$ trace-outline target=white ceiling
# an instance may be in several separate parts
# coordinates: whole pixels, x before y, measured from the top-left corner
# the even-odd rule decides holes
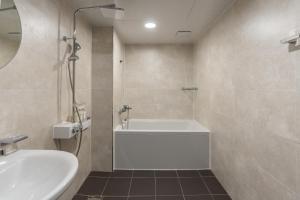
[[[111,3],[115,3],[117,6],[125,9],[125,16],[120,20],[104,17],[99,10],[90,10],[83,13],[91,24],[95,26],[111,26],[113,24],[123,41],[123,42],[132,44],[159,43],[193,43],[200,37],[201,33],[205,32],[214,21],[217,18],[223,13],[225,9],[229,8],[235,0],[73,0],[74,4],[74,8],[85,6],[106,4]],[[144,23],[148,21],[153,21],[157,23],[157,28],[153,30],[144,29]],[[189,30],[193,32],[190,36],[180,37],[176,36],[177,30]]]

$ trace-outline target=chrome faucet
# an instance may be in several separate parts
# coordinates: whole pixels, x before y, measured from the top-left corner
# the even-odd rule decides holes
[[[14,136],[6,138],[0,139],[0,156],[6,156],[17,151],[18,150],[17,143],[20,141],[24,140],[28,138],[28,136],[22,135],[17,135],[19,136]]]
[[[121,114],[125,112],[127,112],[132,109],[129,105],[123,105],[121,109],[119,110],[119,114]]]
[[[119,111],[119,114],[121,119],[121,123],[122,129],[126,129],[124,128],[128,129],[129,125],[129,112],[132,108],[128,105],[123,105]],[[121,114],[125,112],[127,112],[127,114],[125,118],[123,119],[121,118]]]

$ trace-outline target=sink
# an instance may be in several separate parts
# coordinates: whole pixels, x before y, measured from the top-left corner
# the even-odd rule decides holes
[[[66,190],[71,183],[78,169],[78,159],[72,154],[67,152],[51,150],[20,150],[7,156],[0,157],[0,200],[55,200]]]

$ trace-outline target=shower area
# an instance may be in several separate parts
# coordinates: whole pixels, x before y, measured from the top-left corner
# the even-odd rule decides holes
[[[174,26],[169,34],[156,33],[155,19],[145,18],[153,14],[139,14],[135,9],[135,5],[146,10],[144,3],[132,4],[125,2],[117,1],[111,4],[77,3],[73,18],[73,31],[71,36],[64,36],[63,40],[72,44],[72,51],[68,59],[68,71],[72,93],[72,121],[79,121],[80,126],[79,149],[81,141],[83,127],[79,112],[80,106],[76,100],[76,83],[80,76],[77,72],[76,62],[80,64],[81,41],[77,37],[77,18],[82,17],[90,23],[92,31],[91,58],[91,107],[90,111],[92,119],[91,128],[91,167],[93,171],[134,170],[187,170],[210,169],[210,131],[205,125],[196,120],[195,113],[199,112],[195,102],[198,97],[198,90],[195,80],[197,79],[194,67],[194,43],[192,31],[189,31],[188,19],[196,12],[192,9],[196,2],[191,0],[188,4],[179,4],[178,10],[185,10],[186,18],[181,18],[180,27]],[[135,29],[142,27],[143,34],[136,34]],[[203,26],[208,25],[212,19],[208,19]],[[221,4],[218,9],[222,10],[225,5]],[[162,20],[168,16],[161,15]],[[137,26],[131,30],[130,25]],[[202,4],[197,4],[200,10]],[[214,4],[206,6],[213,8]],[[169,15],[175,17],[174,13]]]
[[[185,170],[192,169],[205,169],[209,168],[209,131],[200,124],[193,120],[193,101],[197,94],[197,90],[193,90],[194,86],[193,79],[193,45],[189,44],[140,44],[136,45],[128,44],[124,46],[125,56],[121,77],[119,100],[119,106],[116,104],[116,109],[122,105],[128,105],[132,108],[126,113],[122,113],[114,127],[114,169],[156,170],[181,169]]]
[[[92,84],[92,114],[93,118],[92,129],[93,143],[92,147],[93,171],[108,171],[115,169],[155,170],[180,169],[206,169],[210,168],[209,159],[209,130],[193,120],[194,100],[197,94],[193,82],[193,44],[125,44],[113,27],[98,27],[93,29]]]

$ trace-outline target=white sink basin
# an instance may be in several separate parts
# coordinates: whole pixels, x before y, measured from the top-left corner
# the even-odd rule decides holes
[[[63,151],[41,150],[20,150],[10,155],[0,157],[0,200],[55,200],[65,191],[70,184],[76,173],[78,168],[78,160],[74,155]]]

